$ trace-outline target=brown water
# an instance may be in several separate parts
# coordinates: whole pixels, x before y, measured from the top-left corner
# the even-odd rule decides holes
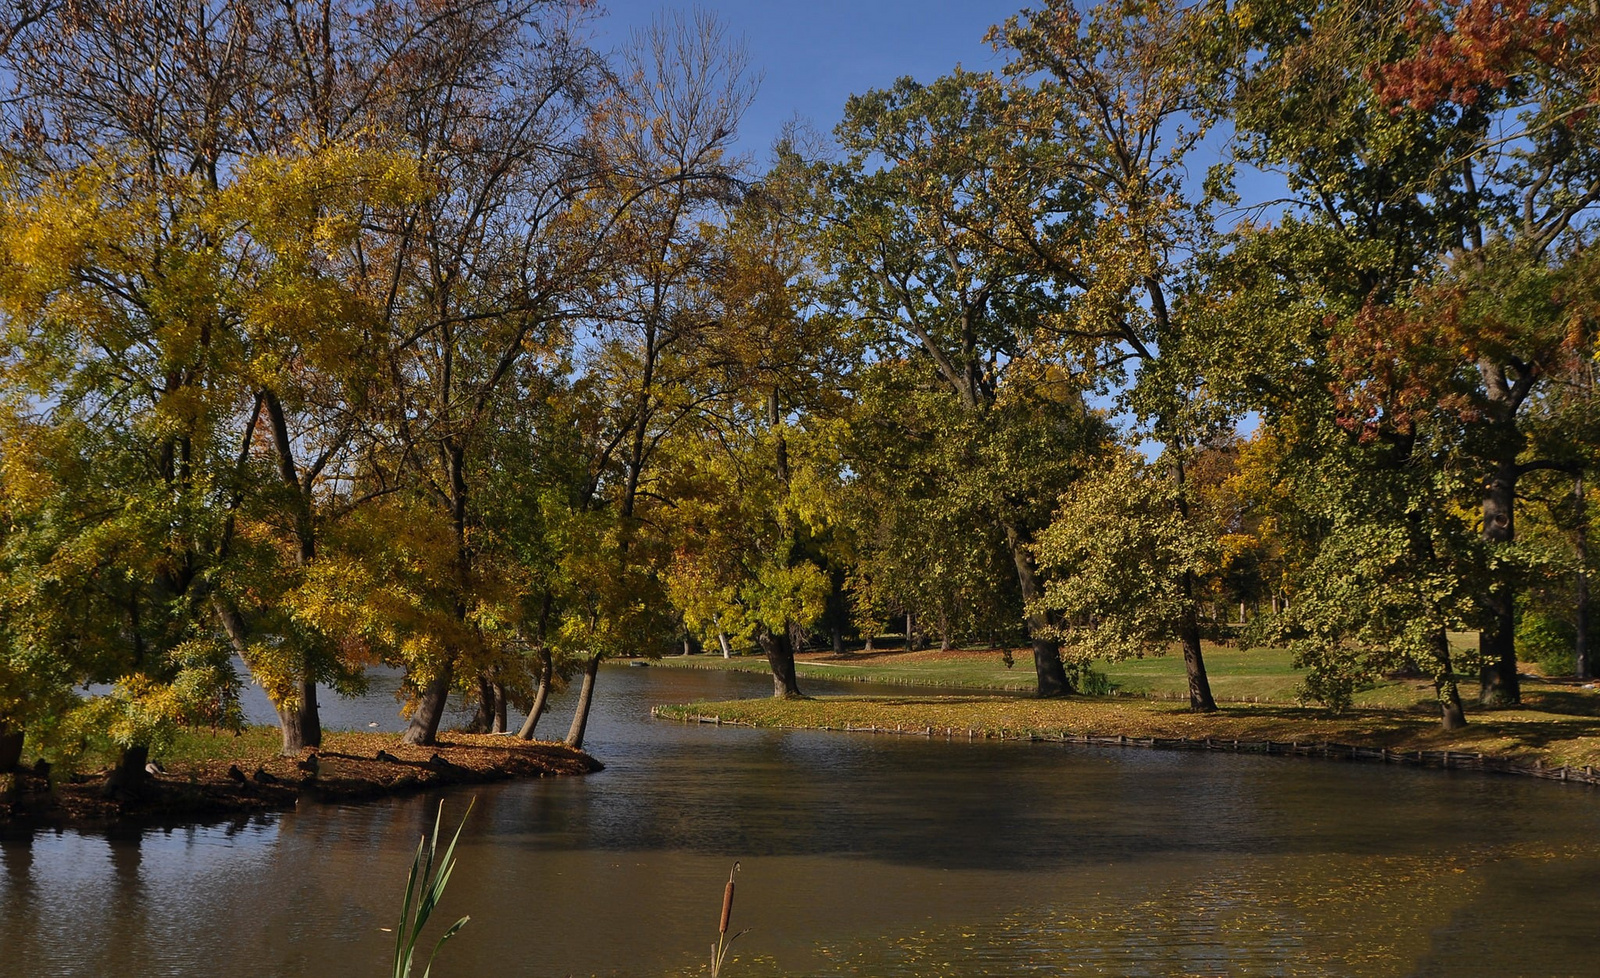
[[[1600,975],[1600,793],[1579,786],[1312,760],[717,728],[649,720],[651,702],[766,694],[769,680],[747,675],[608,667],[602,674],[589,746],[609,767],[589,778],[503,785],[448,794],[447,822],[478,796],[440,917],[473,919],[443,952],[435,976],[691,975],[704,972],[728,867],[742,860],[734,925],[745,929],[725,975],[1076,975],[1579,976]],[[0,845],[0,975],[259,976],[383,975],[412,846],[431,821],[437,796],[358,806],[317,806],[234,824],[96,835],[44,833]],[[393,711],[386,702],[348,708],[350,718]],[[545,734],[566,727],[558,711]],[[852,683],[830,691],[869,692]]]

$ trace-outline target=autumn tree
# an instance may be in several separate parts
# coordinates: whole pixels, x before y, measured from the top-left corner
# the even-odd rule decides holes
[[[1354,274],[1334,273],[1349,290],[1326,313],[1338,395],[1330,419],[1356,438],[1407,428],[1415,419],[1442,429],[1459,423],[1458,458],[1470,461],[1483,534],[1496,568],[1482,599],[1490,614],[1481,638],[1481,700],[1488,705],[1518,701],[1514,643],[1516,596],[1531,570],[1516,546],[1515,519],[1519,481],[1530,472],[1571,465],[1570,452],[1545,450],[1553,441],[1535,432],[1554,379],[1591,354],[1592,318],[1571,298],[1599,190],[1594,157],[1592,11],[1582,5],[1451,1],[1400,9],[1368,4],[1252,5],[1239,11],[1259,51],[1241,85],[1237,119],[1249,160],[1282,171],[1298,202],[1298,215],[1270,237],[1318,238],[1324,253],[1337,248],[1353,258]]]

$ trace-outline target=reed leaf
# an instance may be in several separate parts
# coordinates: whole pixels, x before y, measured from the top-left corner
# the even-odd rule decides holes
[[[428,921],[442,898],[455,866],[454,852],[474,802],[469,802],[468,808],[448,845],[440,858],[437,846],[441,833],[443,805],[441,800],[431,834],[420,839],[408,876],[400,923],[396,930],[396,942],[393,963],[392,978],[410,978],[417,944]],[[448,928],[435,944],[423,973],[423,978],[430,978],[432,965],[444,943],[456,935],[471,918],[464,915]]]

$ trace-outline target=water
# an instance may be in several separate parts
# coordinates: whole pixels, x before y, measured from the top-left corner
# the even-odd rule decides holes
[[[727,975],[1062,975],[1593,976],[1600,912],[1600,795],[1581,786],[1299,759],[723,728],[649,720],[650,703],[769,693],[764,676],[609,667],[601,674],[588,745],[609,766],[598,775],[459,790],[445,795],[448,821],[477,796],[441,917],[472,916],[464,932],[443,950],[436,976],[688,975],[704,972],[729,866],[742,860],[733,926],[744,928]],[[318,806],[232,824],[102,835],[44,833],[0,845],[0,975],[383,975],[411,849],[433,818],[436,795],[358,806]],[[341,707],[347,725],[399,725],[387,698]],[[816,691],[868,693],[870,686],[807,684]],[[561,702],[542,734],[566,729]]]

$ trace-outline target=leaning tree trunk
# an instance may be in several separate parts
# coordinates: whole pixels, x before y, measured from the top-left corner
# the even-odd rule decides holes
[[[402,735],[402,741],[408,744],[430,746],[436,743],[438,730],[447,702],[454,669],[448,664],[427,686],[423,691],[406,729]]]
[[[1026,621],[1035,664],[1037,695],[1042,698],[1063,696],[1074,692],[1061,659],[1059,642],[1049,635],[1049,623],[1044,614],[1038,611],[1028,611]],[[1025,608],[1031,608],[1039,595],[1036,571],[1033,556],[1018,530],[1008,523],[1004,528],[1017,573]]]
[[[528,715],[518,733],[518,737],[523,740],[532,740],[534,732],[548,701],[548,694],[553,674],[553,664],[551,655],[547,647],[540,647],[541,660],[539,682],[534,701]]]
[[[798,686],[794,658],[794,650],[787,628],[780,633],[775,633],[763,625],[757,629],[756,637],[767,657],[774,684],[774,698],[784,699],[803,698],[803,694]]]
[[[1507,706],[1521,703],[1515,648],[1515,588],[1503,570],[1490,588],[1486,603],[1492,619],[1489,628],[1480,632],[1480,652],[1483,663],[1481,668],[1479,702],[1485,706]],[[1486,484],[1482,500],[1483,538],[1493,549],[1509,545],[1514,539],[1514,511],[1517,471],[1515,460],[1500,462]]]
[[[277,696],[272,697],[279,722],[281,738],[280,753],[284,756],[295,756],[307,748],[321,747],[322,733],[317,706],[317,694],[315,680],[303,671],[298,683],[298,694],[281,698]],[[213,610],[236,653],[244,660],[248,649],[248,627],[241,613],[232,605],[220,597],[214,597]]]
[[[581,749],[585,735],[600,658],[597,653],[587,659],[584,666],[582,683],[579,698],[571,725],[565,741],[571,747]]]

